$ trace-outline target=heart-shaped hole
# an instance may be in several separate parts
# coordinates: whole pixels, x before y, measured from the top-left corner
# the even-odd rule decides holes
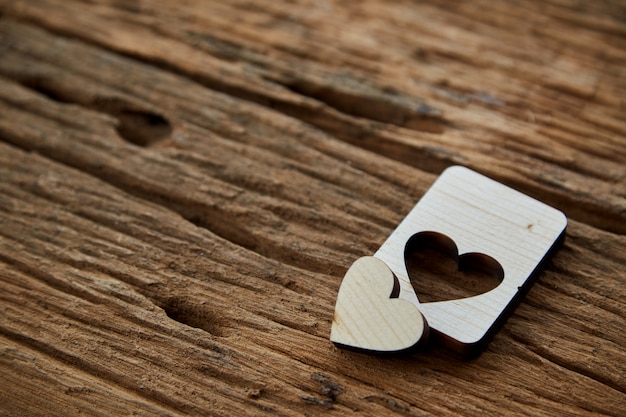
[[[431,302],[465,298],[485,293],[498,286],[504,278],[504,271],[500,263],[488,255],[479,253],[466,253],[459,256],[457,247],[453,240],[447,236],[436,232],[421,232],[412,236],[407,243],[405,249],[405,261],[411,282],[421,302]]]

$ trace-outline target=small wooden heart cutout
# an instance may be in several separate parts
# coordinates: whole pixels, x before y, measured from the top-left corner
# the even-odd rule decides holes
[[[382,261],[374,257],[362,257],[353,263],[346,273],[339,290],[330,336],[331,341],[340,346],[362,350],[387,353],[405,351],[415,348],[427,339],[429,331],[428,324],[416,305],[408,301],[396,298],[399,292],[399,282],[389,267]]]

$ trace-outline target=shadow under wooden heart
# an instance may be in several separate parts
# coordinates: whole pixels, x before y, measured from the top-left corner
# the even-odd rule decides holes
[[[429,231],[415,234],[408,241],[405,248],[405,262],[411,283],[420,301],[424,303],[457,299],[470,297],[485,293],[497,287],[502,281],[504,277],[504,271],[500,263],[490,256],[479,253],[467,253],[459,256],[457,247],[453,240],[443,234]]]

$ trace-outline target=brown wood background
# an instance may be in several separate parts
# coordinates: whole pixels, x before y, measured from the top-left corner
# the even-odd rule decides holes
[[[0,0],[0,416],[80,415],[391,415],[410,416],[477,415],[626,415],[626,6],[623,1],[322,1],[232,1]],[[435,347],[410,357],[381,358],[338,350],[328,340],[336,293],[346,268],[358,257],[372,254],[446,166],[466,165],[564,211],[570,220],[565,243],[481,357],[464,362]],[[415,279],[419,292],[440,288],[435,276]]]

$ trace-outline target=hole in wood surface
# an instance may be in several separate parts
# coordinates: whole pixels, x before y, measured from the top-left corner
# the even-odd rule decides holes
[[[210,307],[204,303],[199,304],[185,298],[177,297],[173,297],[160,304],[163,309],[169,318],[188,326],[201,329],[215,336],[223,336],[223,325],[222,321],[216,313],[212,311]]]
[[[157,114],[149,112],[132,110],[121,110],[114,113],[119,122],[117,130],[121,137],[134,144],[140,146],[149,146],[157,142],[170,137],[172,130],[170,123],[163,117]]]
[[[499,262],[487,255],[479,253],[467,253],[459,256],[456,244],[448,237],[442,234],[434,232],[422,232],[413,236],[407,243],[405,251],[405,261],[411,282],[421,302],[432,302],[464,298],[478,295],[490,291],[501,283],[504,277],[504,271]]]

